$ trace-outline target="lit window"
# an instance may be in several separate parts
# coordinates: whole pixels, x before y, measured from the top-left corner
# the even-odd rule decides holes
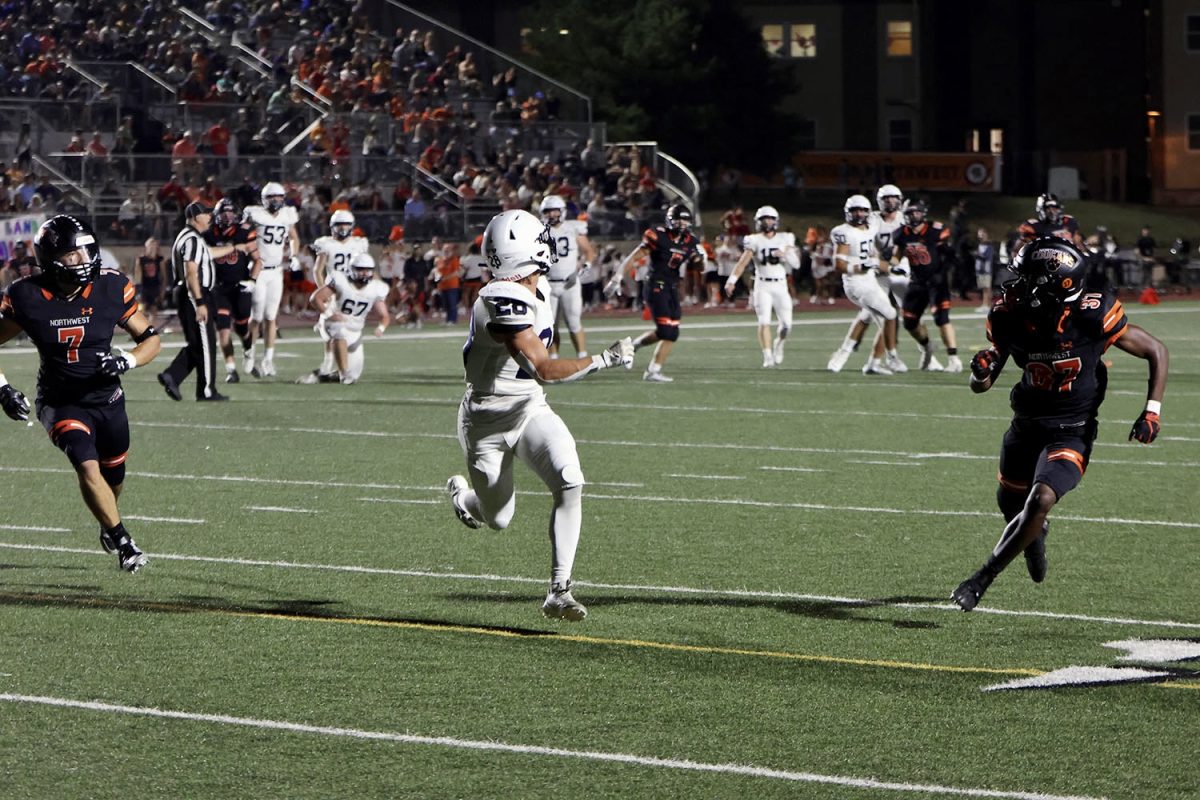
[[[912,137],[912,121],[907,119],[893,119],[888,121],[888,128],[889,150],[894,151],[911,151],[913,146]]]
[[[1187,146],[1188,150],[1200,150],[1200,114],[1193,113],[1187,115]]]
[[[1000,128],[994,128],[989,131],[990,152],[994,154],[999,154],[1003,153],[1004,147],[1004,130]]]
[[[784,56],[784,37],[783,26],[779,24],[770,24],[768,25],[763,25],[761,29],[763,42],[768,54],[774,56]]]
[[[1188,15],[1186,18],[1186,48],[1190,51],[1200,51],[1200,15]]]
[[[887,43],[886,52],[888,57],[911,57],[913,54],[912,25],[911,21],[887,21]]]
[[[792,58],[815,58],[817,54],[816,26],[812,24],[790,24],[790,49],[789,53]]]

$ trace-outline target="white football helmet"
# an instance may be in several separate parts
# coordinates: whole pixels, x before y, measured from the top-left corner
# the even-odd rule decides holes
[[[517,281],[536,273],[545,273],[558,258],[547,225],[525,210],[509,210],[496,215],[489,223],[483,234],[482,249],[493,278],[500,280]]]
[[[550,225],[556,225],[562,220],[565,215],[566,205],[562,197],[558,195],[550,194],[544,197],[540,205],[540,212],[543,220]],[[553,217],[549,214],[553,211],[558,211],[558,215]]]
[[[330,230],[334,237],[340,240],[348,238],[352,234],[355,224],[355,217],[349,210],[341,209],[334,212],[330,218]]]
[[[268,211],[275,212],[282,208],[284,204],[285,190],[281,184],[274,182],[269,182],[262,187],[260,195],[262,204]]]
[[[896,186],[891,184],[887,184],[880,187],[877,192],[876,199],[878,210],[882,213],[892,213],[898,210],[902,207],[904,200],[903,192]],[[895,198],[893,203],[886,202],[890,198]]]
[[[775,208],[769,205],[760,207],[755,213],[755,219],[758,230],[762,232],[771,232],[777,230],[779,215]]]
[[[847,198],[844,205],[844,214],[846,222],[854,226],[859,227],[865,226],[868,221],[871,209],[869,200],[864,196],[860,194],[856,194]],[[857,213],[861,210],[861,214]]]
[[[376,263],[372,256],[367,253],[361,253],[356,256],[351,264],[351,280],[360,285],[366,285],[374,276],[376,268]]]

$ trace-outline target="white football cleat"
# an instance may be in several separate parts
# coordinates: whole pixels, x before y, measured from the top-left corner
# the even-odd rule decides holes
[[[862,374],[867,375],[877,375],[888,376],[893,375],[893,371],[880,362],[871,359],[862,367]]]
[[[776,339],[773,344],[772,350],[775,364],[778,365],[783,363],[784,357],[784,344],[785,340],[781,339]]]
[[[276,370],[273,361],[269,360],[264,360],[261,365],[260,372],[263,377],[272,377],[276,376]]]
[[[762,368],[772,368],[776,365],[776,361],[772,353],[765,353],[763,359]]]
[[[884,365],[894,373],[900,374],[908,372],[908,367],[900,358],[897,354],[887,354],[884,361]]]
[[[565,583],[552,585],[542,606],[542,611],[545,617],[575,622],[583,620],[587,615],[587,608],[574,599],[571,593],[571,581]]]
[[[920,369],[923,371],[943,371],[944,367],[935,356],[932,349],[922,349],[921,354]]]
[[[648,370],[643,375],[643,381],[654,382],[659,382],[664,383],[673,382],[674,379],[662,373],[661,371],[657,372],[652,372]]]
[[[251,354],[246,354],[243,356],[242,369],[243,372],[249,374],[254,374],[255,364],[255,357]]]
[[[832,354],[827,365],[828,370],[835,373],[840,372],[848,360],[850,352],[840,348]]]
[[[945,371],[953,373],[960,373],[964,369],[962,361],[958,355],[948,356],[946,367],[945,365]]]
[[[447,480],[447,488],[454,511],[459,520],[468,528],[477,529],[481,528],[481,523],[469,514],[460,504],[458,496],[470,486],[463,475],[454,475]]]

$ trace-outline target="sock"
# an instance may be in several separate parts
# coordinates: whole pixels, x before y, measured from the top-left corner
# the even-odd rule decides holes
[[[550,525],[550,537],[552,548],[552,565],[551,584],[564,584],[570,579],[580,534],[582,519],[582,486],[573,486],[555,493]]]
[[[232,373],[236,371],[236,366],[234,360],[230,358],[225,361],[225,368],[227,373]]]
[[[886,351],[887,355],[892,358],[898,358],[897,350],[894,348]]]
[[[846,336],[841,346],[841,349],[846,352],[853,352],[859,347],[860,342],[853,340],[850,336]]]
[[[764,358],[767,359],[773,358],[773,352],[771,348],[764,348],[762,351]]]
[[[588,352],[585,350],[580,350],[582,351],[578,351],[577,356],[579,358],[583,358],[588,357]]]
[[[328,375],[334,371],[334,357],[332,351],[326,351],[318,371],[318,375]]]
[[[264,361],[269,362],[273,362],[274,353],[275,347],[266,347],[265,352]]]
[[[651,373],[657,373],[661,372],[661,366],[656,362],[652,361],[648,364],[647,371]]]
[[[130,541],[130,537],[122,522],[118,521],[116,525],[111,528],[104,528],[106,536],[108,536],[112,544],[117,547],[121,547]]]
[[[957,355],[957,347],[947,347],[947,356],[953,356]]]

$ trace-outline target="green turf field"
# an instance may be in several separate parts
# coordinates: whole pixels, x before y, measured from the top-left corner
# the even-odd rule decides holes
[[[645,384],[637,371],[611,370],[548,393],[577,438],[588,485],[575,579],[590,617],[578,625],[545,621],[539,610],[548,574],[548,497],[529,471],[518,466],[518,517],[506,532],[467,530],[445,501],[445,478],[464,469],[455,435],[463,330],[404,332],[367,345],[367,376],[355,387],[287,383],[317,363],[319,344],[293,331],[281,347],[279,382],[231,386],[231,404],[171,403],[146,367],[126,378],[133,438],[122,511],[151,564],[131,577],[102,552],[68,464],[40,429],[2,420],[0,438],[0,798],[254,798],[805,797],[1181,798],[1199,796],[1200,602],[1196,592],[1200,563],[1200,304],[1170,303],[1150,309],[1129,305],[1130,318],[1167,342],[1172,358],[1160,440],[1149,448],[1125,441],[1144,398],[1146,366],[1116,349],[1099,441],[1086,480],[1053,511],[1048,581],[1034,586],[1018,559],[970,615],[953,609],[947,594],[980,564],[1001,531],[994,503],[996,454],[1008,420],[1007,389],[972,395],[964,373],[864,378],[858,353],[838,376],[823,369],[850,319],[849,311],[801,312],[782,367],[763,371],[750,314],[689,317],[668,369],[676,384]],[[1167,673],[1152,683],[985,692],[984,688],[1021,680],[1056,682],[1068,666]],[[4,347],[0,361],[10,381],[32,394],[36,357]],[[594,346],[643,328],[633,317],[591,321]],[[960,346],[967,356],[984,341],[980,314],[958,312]],[[1108,643],[1134,641],[1135,662]]]

